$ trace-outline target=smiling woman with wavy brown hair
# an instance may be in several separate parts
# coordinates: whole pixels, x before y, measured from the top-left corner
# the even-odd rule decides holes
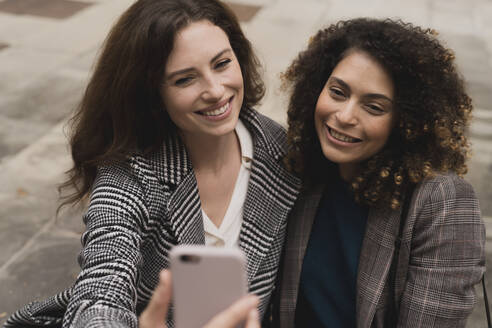
[[[472,186],[460,177],[465,173],[469,147],[466,135],[472,104],[454,62],[453,52],[442,45],[433,31],[399,21],[361,18],[340,22],[318,32],[285,72],[284,81],[291,91],[288,113],[290,151],[285,159],[288,166],[304,179],[304,188],[290,216],[276,314],[281,327],[463,327],[475,303],[474,285],[479,282],[484,271],[484,254],[485,232],[477,199]]]
[[[239,247],[246,254],[249,291],[257,295],[259,316],[263,316],[273,289],[285,233],[287,215],[294,203],[300,186],[300,180],[284,167],[282,160],[286,152],[286,130],[254,109],[264,94],[259,62],[235,15],[228,6],[218,0],[136,0],[120,17],[109,34],[81,102],[71,121],[70,145],[73,164],[62,190],[66,192],[65,205],[89,200],[83,220],[86,226],[79,260],[81,271],[72,287],[47,300],[31,303],[11,316],[4,327],[138,327],[150,321],[158,327],[173,326],[175,317],[154,309],[163,309],[159,301],[163,289],[157,287],[160,271],[170,267],[170,249],[177,245],[194,244],[222,247]],[[143,323],[138,318],[145,308],[151,309],[143,316]],[[197,326],[205,326],[203,316]]]

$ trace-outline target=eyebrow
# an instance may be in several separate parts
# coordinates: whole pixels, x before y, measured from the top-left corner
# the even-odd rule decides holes
[[[187,68],[185,68],[177,71],[171,72],[171,73],[167,75],[166,80],[170,80],[171,79],[177,75],[185,74],[191,72],[195,70],[195,68],[191,67]],[[228,52],[232,52],[232,49],[230,48],[226,48],[228,49],[225,49],[216,54],[210,61],[210,63],[216,62],[215,61],[226,53]]]
[[[375,93],[368,93],[370,94],[365,94],[364,97],[369,98],[377,98],[386,100],[390,102],[391,103],[393,103],[393,100],[387,96],[383,94]],[[351,89],[350,87],[346,82],[341,79],[331,76],[328,81],[333,81],[339,84],[344,88],[349,90]]]

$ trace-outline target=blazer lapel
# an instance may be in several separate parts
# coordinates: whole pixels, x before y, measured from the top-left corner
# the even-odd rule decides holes
[[[381,209],[371,208],[369,212],[365,233],[360,254],[357,281],[356,310],[357,324],[357,328],[369,328],[371,325],[386,282],[391,264],[394,254],[394,244],[396,236],[398,232],[401,210]]]
[[[168,215],[171,227],[179,244],[205,244],[203,222],[200,201],[196,179],[192,167],[192,163],[180,138],[175,133],[165,140],[162,150],[156,156],[154,160],[154,169],[157,173],[157,177],[162,185],[164,194],[166,194]]]
[[[176,189],[169,198],[168,205],[169,216],[172,229],[175,233],[179,244],[205,244],[203,220],[201,209],[201,205],[195,177],[192,172],[184,178]]]
[[[255,112],[243,107],[241,118],[253,137],[254,147],[253,159],[248,189],[243,211],[243,223],[241,229],[239,246],[246,254],[248,279],[250,283],[256,275],[259,267],[270,250],[281,229],[285,227],[288,213],[294,204],[300,187],[300,180],[285,169],[281,162],[284,154],[284,148],[274,136],[268,134],[269,127],[263,125],[269,122],[260,120]]]
[[[287,231],[287,239],[285,244],[283,264],[281,270],[281,293],[279,309],[280,315],[280,326],[285,328],[294,327],[294,323],[295,309],[298,296],[298,290],[304,255],[306,250],[314,220],[323,191],[324,184],[320,184],[312,188],[301,193],[292,212],[289,216]]]
[[[240,236],[240,246],[246,254],[248,260],[247,267],[248,277],[250,281],[255,277],[257,271],[264,258],[268,253],[281,228],[285,227],[288,213],[294,204],[296,195],[295,180],[286,178],[291,175],[278,163],[270,159],[261,151],[255,151],[246,200],[244,205],[243,218],[243,223]]]

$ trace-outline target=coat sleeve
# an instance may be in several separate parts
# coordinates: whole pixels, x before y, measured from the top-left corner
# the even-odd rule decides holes
[[[467,182],[454,175],[438,177],[424,184],[418,191],[414,206],[417,210],[413,212],[415,222],[412,237],[408,273],[400,304],[399,327],[465,327],[466,321],[476,302],[474,287],[480,280],[485,270],[485,228],[481,219],[478,201],[472,188]]]
[[[142,259],[140,248],[142,237],[143,221],[148,215],[144,200],[142,189],[128,165],[116,164],[109,167],[100,168],[93,190],[89,207],[84,219],[86,230],[82,237],[83,248],[79,257],[81,271],[74,286],[72,296],[63,320],[63,327],[85,328],[90,327],[138,327],[138,320],[136,310],[138,274]]]

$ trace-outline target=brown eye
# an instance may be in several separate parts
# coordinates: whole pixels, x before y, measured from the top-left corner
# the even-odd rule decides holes
[[[216,69],[220,69],[225,67],[231,62],[233,61],[230,59],[225,59],[221,61],[216,64],[215,67]]]
[[[344,94],[343,90],[342,90],[338,88],[333,87],[329,88],[329,92],[332,97],[336,99],[341,99],[345,98],[345,94]]]
[[[385,112],[384,108],[381,107],[381,106],[373,104],[366,104],[365,106],[366,110],[372,113],[377,115],[384,114]]]
[[[193,79],[193,77],[183,77],[185,78],[181,78],[175,81],[174,84],[177,86],[184,86],[190,83]]]

